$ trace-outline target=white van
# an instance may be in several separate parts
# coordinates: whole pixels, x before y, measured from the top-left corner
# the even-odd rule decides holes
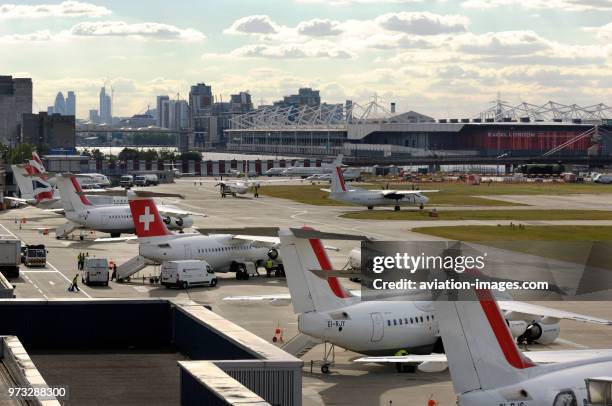
[[[593,180],[595,183],[608,184],[612,183],[612,174],[598,174],[594,176]]]
[[[103,285],[108,286],[109,280],[109,267],[107,259],[103,258],[86,258],[84,262],[83,268],[81,271],[81,278],[83,283],[88,285],[99,284]]]
[[[214,272],[208,263],[203,260],[179,260],[177,261],[167,261],[162,263],[161,268],[161,284],[168,288],[173,287],[180,287],[184,289],[193,286],[199,285],[216,286],[217,282],[217,278]]]

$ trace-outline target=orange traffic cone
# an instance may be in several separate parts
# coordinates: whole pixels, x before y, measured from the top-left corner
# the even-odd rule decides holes
[[[273,338],[272,339],[273,342],[283,342],[283,337],[282,330],[279,326],[275,329],[275,333]]]

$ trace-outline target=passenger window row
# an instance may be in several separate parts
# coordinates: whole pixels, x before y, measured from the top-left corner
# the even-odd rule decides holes
[[[413,324],[424,323],[425,321],[429,322],[430,321],[434,321],[434,315],[426,315],[425,319],[423,316],[406,318],[390,319],[387,320],[387,325],[390,326],[404,325]]]
[[[251,247],[247,246],[228,246],[224,247],[200,249],[197,249],[197,252],[200,253],[223,252],[232,251],[242,251],[247,250]]]

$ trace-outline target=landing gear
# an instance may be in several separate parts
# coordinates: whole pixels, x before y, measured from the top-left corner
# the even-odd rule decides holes
[[[398,212],[399,210],[400,212],[400,207],[401,206],[397,205],[394,207],[394,211]]]
[[[122,233],[110,233],[111,238],[119,238],[121,234]]]
[[[324,374],[328,374],[330,371],[330,367],[335,364],[335,344],[329,344],[329,349],[327,340],[324,344],[324,357],[322,361],[321,372]]]
[[[249,279],[249,275],[245,265],[243,264],[233,263],[231,267],[235,269],[236,275],[236,279],[239,280],[247,280]]]
[[[424,205],[422,202],[419,207],[422,211],[424,209]]]
[[[367,206],[368,211],[369,210],[373,210],[374,206]]]

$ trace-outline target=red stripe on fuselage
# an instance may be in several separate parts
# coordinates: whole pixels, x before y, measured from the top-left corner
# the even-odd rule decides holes
[[[476,294],[482,308],[493,331],[498,343],[507,362],[512,366],[518,369],[524,369],[536,366],[520,353],[509,331],[506,323],[502,316],[495,300],[492,296],[490,290],[476,290]]]
[[[317,239],[308,239],[311,246],[320,265],[322,270],[329,271],[333,270],[332,266],[327,256],[321,240]],[[345,299],[351,297],[344,289],[336,277],[328,277],[327,280],[330,287],[334,294],[339,298]]]
[[[83,193],[79,183],[78,182],[76,178],[77,177],[71,176],[70,178],[71,182],[77,193],[78,194],[81,201],[84,205],[92,205],[90,201],[88,199]]]

